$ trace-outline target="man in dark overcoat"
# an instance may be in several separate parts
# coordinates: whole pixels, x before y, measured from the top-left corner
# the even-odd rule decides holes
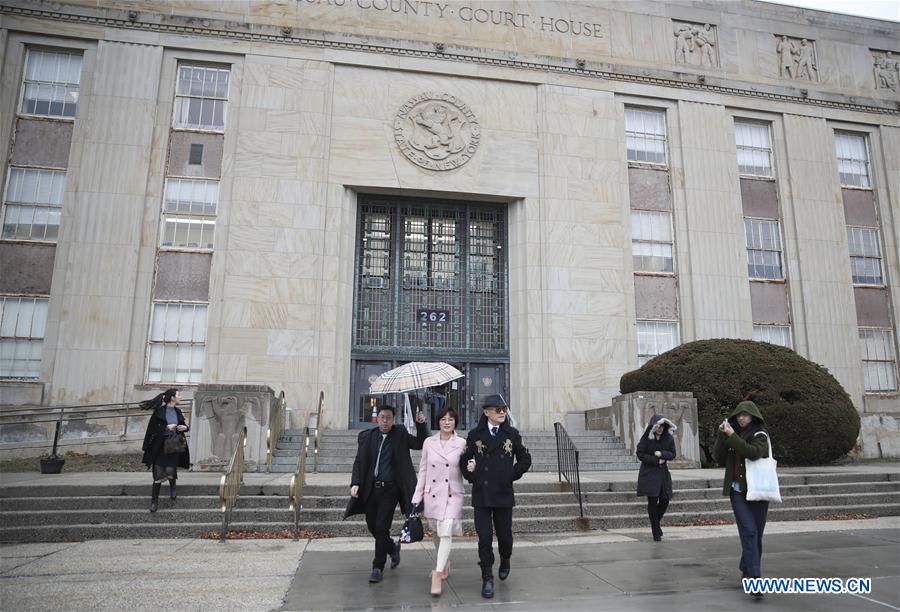
[[[398,502],[404,515],[408,515],[412,510],[411,499],[416,487],[416,473],[413,468],[409,449],[421,450],[428,433],[425,416],[422,412],[415,413],[417,436],[410,435],[403,426],[395,425],[395,408],[384,404],[378,411],[378,427],[362,431],[358,437],[358,448],[352,471],[350,493],[351,497],[343,517],[365,513],[368,529],[375,539],[375,556],[369,582],[381,582],[387,555],[391,555],[391,568],[396,567],[400,561],[400,544],[392,541],[390,534],[391,525]]]
[[[468,433],[466,448],[460,457],[460,468],[464,477],[472,484],[472,499],[475,525],[478,536],[479,564],[481,568],[483,585],[482,596],[491,599],[494,594],[492,567],[494,562],[492,546],[493,531],[496,530],[500,560],[498,575],[504,581],[509,575],[513,542],[512,529],[512,512],[515,505],[513,482],[521,478],[531,467],[531,456],[523,444],[519,432],[507,422],[508,405],[499,394],[486,397],[483,406],[483,414],[477,426]]]

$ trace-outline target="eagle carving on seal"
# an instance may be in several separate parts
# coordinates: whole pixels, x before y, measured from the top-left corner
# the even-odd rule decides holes
[[[480,126],[471,108],[456,96],[447,93],[425,92],[410,99],[399,109],[394,124],[394,137],[401,151],[410,161],[423,168],[439,171],[455,169],[468,162],[477,150],[480,140]]]

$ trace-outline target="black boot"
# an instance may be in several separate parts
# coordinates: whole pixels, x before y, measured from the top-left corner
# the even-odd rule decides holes
[[[177,495],[176,484],[176,480],[174,479],[169,479],[170,491],[170,498],[173,502],[176,501]]]
[[[501,558],[498,571],[498,575],[501,580],[506,580],[510,572],[510,558]]]
[[[481,594],[483,598],[489,599],[494,597],[494,587],[492,571],[492,567],[486,567],[480,563],[479,564],[482,569],[482,578],[483,584]]]
[[[155,513],[158,508],[158,499],[161,487],[161,483],[153,483],[152,488],[152,495],[149,510],[151,513]]]

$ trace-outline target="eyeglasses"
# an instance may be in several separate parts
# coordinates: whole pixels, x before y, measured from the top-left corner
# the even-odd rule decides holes
[[[494,411],[498,413],[504,413],[508,411],[508,407],[502,406],[496,406],[494,407],[490,407],[489,409]]]
[[[440,422],[444,422],[449,423],[455,422],[455,419],[452,417],[445,417],[440,419]]]

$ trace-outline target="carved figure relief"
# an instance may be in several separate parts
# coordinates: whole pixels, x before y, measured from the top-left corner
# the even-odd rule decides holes
[[[675,62],[679,63],[718,67],[717,40],[714,27],[710,24],[699,24],[683,22],[676,22],[673,29],[673,34],[675,38]]]
[[[405,156],[416,165],[432,170],[452,170],[465,164],[476,153],[480,140],[480,126],[472,110],[457,97],[447,93],[425,92],[410,99],[399,109],[394,124],[395,140]]]
[[[211,452],[212,456],[223,461],[228,461],[232,456],[242,429],[248,416],[262,425],[266,424],[267,418],[258,397],[232,393],[202,397],[198,404],[197,416],[209,421],[211,441]]]
[[[799,39],[783,35],[777,36],[776,49],[779,67],[779,74],[782,78],[797,79],[803,79],[814,82],[818,80],[814,43],[805,38]]]
[[[900,80],[900,63],[894,57],[890,50],[885,52],[873,52],[875,83],[876,89],[887,89],[893,91],[897,91]]]

